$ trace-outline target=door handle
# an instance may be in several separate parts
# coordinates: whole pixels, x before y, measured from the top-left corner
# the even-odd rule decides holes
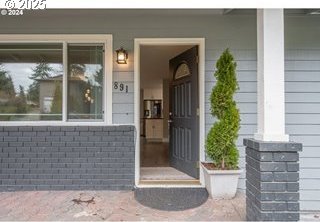
[[[168,123],[172,123],[174,121],[172,120],[168,120]]]

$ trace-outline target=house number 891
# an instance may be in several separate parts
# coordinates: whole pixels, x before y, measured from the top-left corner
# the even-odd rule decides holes
[[[119,90],[121,92],[126,91],[124,92],[128,93],[128,85],[126,85],[122,83],[114,82],[114,88],[115,90]]]

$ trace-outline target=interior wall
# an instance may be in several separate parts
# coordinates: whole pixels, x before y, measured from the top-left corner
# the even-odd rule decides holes
[[[143,91],[143,99],[148,100],[162,100],[162,81],[159,80],[158,82],[153,82],[151,87],[147,84],[145,84],[146,87],[141,88]],[[140,77],[143,78],[143,75]]]

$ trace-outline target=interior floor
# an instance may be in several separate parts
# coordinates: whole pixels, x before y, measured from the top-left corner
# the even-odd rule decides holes
[[[169,166],[169,143],[163,142],[148,141],[143,137],[141,137],[140,159],[141,161],[140,176],[140,180],[184,180],[182,181],[189,180],[194,180],[196,179],[174,168]]]
[[[140,153],[141,167],[169,167],[169,145],[168,143],[160,142],[149,141],[147,142],[145,138],[141,136],[141,144]]]

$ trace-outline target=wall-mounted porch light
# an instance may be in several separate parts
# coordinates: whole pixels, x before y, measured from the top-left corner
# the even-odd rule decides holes
[[[124,47],[119,48],[121,49],[116,50],[117,56],[117,63],[120,64],[127,64],[128,55],[127,51],[122,48]]]

